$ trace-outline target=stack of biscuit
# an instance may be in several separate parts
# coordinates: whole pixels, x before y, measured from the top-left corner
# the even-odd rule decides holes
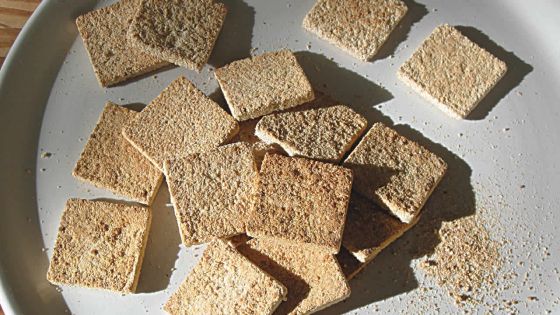
[[[214,71],[229,108],[229,113],[204,94],[186,77],[178,77],[139,113],[108,101],[72,173],[79,179],[122,196],[135,203],[70,199],[64,210],[47,277],[53,283],[97,288],[127,293],[135,292],[152,217],[150,207],[164,178],[167,183],[182,242],[186,247],[208,243],[203,256],[178,289],[163,306],[170,314],[233,314],[310,314],[345,299],[350,295],[349,280],[374,259],[378,253],[419,221],[423,206],[446,172],[447,164],[430,151],[382,123],[375,123],[368,129],[368,121],[350,108],[313,89],[294,54],[288,50],[280,50],[233,62]],[[171,63],[198,70],[207,62],[226,15],[226,7],[211,0],[122,0],[116,4],[79,16],[77,24],[100,84],[107,87]],[[336,0],[319,0],[305,19],[304,27],[364,60],[371,59],[407,11],[402,1],[354,0],[346,8],[336,7]],[[399,74],[430,92],[430,86],[417,83],[422,77],[415,68],[426,66],[412,60],[403,66]],[[455,36],[460,44],[476,51],[444,25],[433,36]],[[351,20],[360,4],[371,6],[359,23]],[[462,116],[470,111],[479,97],[474,95],[467,109],[454,102],[454,110]],[[354,41],[348,39],[347,28],[356,24],[360,31]],[[366,28],[362,22],[373,20],[380,24]],[[430,50],[431,42],[426,42],[421,49]]]

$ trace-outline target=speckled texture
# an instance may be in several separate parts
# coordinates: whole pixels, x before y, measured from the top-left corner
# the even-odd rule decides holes
[[[196,70],[200,70],[208,60],[221,29],[227,12],[226,7],[220,3],[216,3],[212,0],[142,0],[140,7],[129,29],[128,37],[132,45],[152,55],[181,66]]]
[[[206,96],[184,77],[180,77],[174,81],[139,114],[136,120],[126,125],[123,129],[124,136],[128,140],[153,163],[162,170],[164,161],[189,154],[203,152],[215,148],[231,139],[238,131],[239,127],[236,121],[215,103]]]
[[[401,236],[417,222],[419,215],[409,224],[401,222],[380,208],[371,201],[355,193],[351,197],[347,215],[347,219],[342,242],[343,246],[349,251],[361,262],[367,263],[377,256],[384,248]]]
[[[299,156],[329,162],[338,163],[353,144],[365,130],[367,126],[367,120],[346,106],[339,105],[326,108],[321,108],[304,111],[290,112],[267,115],[260,120],[256,127],[256,135],[266,143],[277,143],[291,156]]]
[[[258,200],[254,211],[248,222],[247,234],[253,237],[267,237],[278,238],[295,242],[312,244],[332,253],[337,253],[340,247],[352,183],[352,172],[348,169],[342,167],[303,158],[297,158],[287,157],[276,154],[266,154],[260,172],[261,185],[259,189]]]
[[[376,202],[384,208],[388,210],[403,222],[408,223],[412,222],[419,213],[424,204],[445,173],[448,165],[440,158],[416,143],[400,135],[395,131],[381,123],[376,123],[367,133],[343,164],[354,171],[354,189],[358,192]]]
[[[138,113],[109,102],[105,106],[99,120],[77,162],[73,171],[75,177],[90,183],[98,187],[106,189],[135,201],[150,205],[154,199],[163,178],[162,172],[158,169],[129,143],[122,135],[122,127],[127,123],[135,119]]]
[[[262,269],[284,284],[288,290],[287,300],[279,306],[275,314],[311,314],[343,300],[350,295],[350,288],[341,269],[333,255],[327,251],[315,247],[305,246],[296,243],[286,244],[272,240],[254,239],[238,247],[239,251]]]
[[[215,75],[219,83],[233,116],[240,121],[256,118],[273,112],[303,104],[314,99],[313,89],[293,53],[287,49],[281,51],[265,53],[255,57],[235,61],[221,68],[215,70]]]
[[[287,294],[286,287],[256,266],[226,243],[222,241],[213,241],[206,249],[201,259],[184,281],[179,288],[164,305],[164,310],[173,315],[188,314],[272,314]]]
[[[69,199],[66,204],[58,230],[58,234],[47,274],[47,278],[51,283],[59,285],[71,285],[103,289],[125,293],[130,293],[135,291],[139,276],[145,248],[151,222],[151,209],[143,207],[102,201],[92,201],[80,199]]]
[[[183,243],[188,246],[207,242],[216,238],[225,238],[245,232],[245,221],[254,207],[258,183],[258,174],[250,145],[246,143],[237,143],[220,147],[209,152],[191,155],[181,158],[165,162],[164,167],[170,194],[179,226]]]
[[[403,1],[397,0],[318,0],[317,2],[304,19],[303,24],[304,28],[322,38],[330,42],[356,57],[364,61],[372,59],[379,49],[387,39],[390,34],[407,12],[407,7]]]
[[[134,14],[140,4],[140,0],[121,0],[113,5],[87,13],[78,17],[76,23],[92,64],[96,76],[100,84],[105,87],[119,83],[133,77],[155,70],[169,64],[164,60],[144,53],[136,49],[131,48],[127,40],[127,32]]]
[[[402,65],[398,72],[399,78],[453,117],[460,118],[465,118],[478,104],[506,73],[507,67],[505,63],[471,41],[452,26],[446,25],[440,25],[433,32],[421,45],[411,58]]]

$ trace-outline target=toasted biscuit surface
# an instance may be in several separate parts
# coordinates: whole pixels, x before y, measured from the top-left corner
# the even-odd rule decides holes
[[[74,176],[98,187],[106,189],[139,202],[150,205],[155,197],[163,177],[162,172],[158,169],[129,143],[122,135],[122,126],[135,119],[138,113],[112,103],[108,101],[73,171]]]
[[[150,208],[100,201],[93,201],[78,199],[69,199],[66,204],[60,224],[52,258],[48,269],[47,278],[52,284],[64,284],[103,289],[125,293],[135,292],[151,221],[151,212]]]
[[[77,18],[76,23],[98,80],[103,87],[110,86],[136,76],[155,70],[169,64],[164,60],[144,53],[136,49],[132,49],[127,41],[127,31],[135,12],[138,8],[141,0],[122,0],[110,6],[83,14]]]
[[[402,65],[398,72],[398,77],[425,97],[440,107],[444,111],[457,118],[465,118],[506,73],[507,67],[505,63],[471,41],[452,26],[446,25],[440,25],[433,32],[421,45],[411,58]]]
[[[172,202],[174,206],[183,242],[186,245],[200,244],[218,238],[225,238],[245,232],[245,221],[253,209],[257,191],[258,181],[258,175],[251,147],[248,143],[237,143],[220,147],[205,153],[195,154],[165,162],[164,167]]]
[[[301,67],[292,52],[287,49],[275,52],[270,52],[251,58],[235,61],[221,68],[215,70],[215,75],[220,85],[232,114],[236,119],[241,121],[256,118],[277,111],[299,105],[314,99],[313,90]]]
[[[352,182],[352,172],[342,167],[303,158],[294,158],[286,157],[276,154],[266,154],[260,172],[260,185],[258,198],[256,206],[248,221],[247,234],[253,237],[269,237],[283,239],[289,241],[312,244],[332,253],[337,253],[340,247]]]
[[[200,70],[208,60],[225,19],[227,10],[225,6],[212,0],[142,0],[139,8],[131,24],[128,35],[131,45],[152,55],[184,67],[196,70]]]
[[[349,251],[361,262],[366,263],[370,261],[386,247],[402,235],[416,223],[419,216],[416,216],[413,222],[409,223],[403,223],[380,208],[371,201],[355,193],[351,197],[342,243],[345,248]]]
[[[321,108],[302,111],[271,114],[262,118],[256,126],[256,135],[266,143],[277,143],[291,156],[297,156],[337,163],[365,130],[367,126],[367,120],[344,105],[338,105],[325,108]]]
[[[229,245],[223,241],[217,240],[209,244],[201,259],[174,294],[170,298],[164,306],[164,310],[173,315],[178,314],[272,314],[287,294],[287,288],[255,265]]]
[[[303,24],[305,29],[328,41],[358,58],[365,61],[372,59],[377,52],[406,13],[407,9],[405,3],[399,0],[318,0],[304,19]]]
[[[448,166],[443,160],[418,144],[400,135],[395,131],[381,123],[375,123],[345,161],[344,166],[353,170],[355,177],[354,190],[374,201],[384,208],[388,210],[403,222],[408,223],[412,222],[419,213],[424,204],[445,173]]]
[[[195,87],[190,81],[183,77],[180,77],[174,81],[139,114],[137,119],[126,125],[123,129],[123,135],[129,141],[153,163],[162,170],[164,161],[172,158],[184,156],[188,154],[207,151],[224,143],[235,135],[239,128],[237,122],[216,104]]]
[[[288,291],[287,301],[280,304],[275,314],[311,314],[347,298],[350,294],[350,288],[341,269],[333,255],[327,251],[315,247],[291,243],[280,243],[274,240],[266,239],[253,239],[243,245],[239,245],[238,250],[255,264],[285,285]]]

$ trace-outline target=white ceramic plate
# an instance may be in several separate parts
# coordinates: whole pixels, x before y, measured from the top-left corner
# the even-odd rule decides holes
[[[360,62],[303,30],[300,23],[314,1],[223,0],[230,9],[224,27],[211,59],[211,65],[218,66],[249,55],[252,48],[257,53],[288,47],[295,51],[314,85],[355,108],[372,122],[384,121],[442,156],[450,166],[447,176],[426,206],[428,216],[450,220],[474,213],[496,224],[490,231],[493,238],[509,240],[501,250],[506,262],[501,275],[512,271],[511,287],[492,297],[493,311],[498,312],[503,300],[519,300],[513,307],[523,313],[558,312],[560,232],[558,227],[560,135],[560,39],[560,3],[553,1],[408,1],[409,13],[374,62]],[[100,291],[66,287],[59,291],[44,280],[62,208],[68,197],[116,198],[106,192],[79,182],[71,176],[71,171],[106,101],[110,100],[120,104],[147,103],[177,76],[185,75],[206,93],[217,99],[221,97],[209,65],[200,74],[176,67],[106,90],[98,85],[74,23],[75,17],[93,8],[110,4],[103,1],[45,0],[30,20],[14,45],[0,73],[0,226],[0,303],[8,314],[57,314],[67,311],[78,314],[117,314],[160,313],[162,304],[184,278],[204,248],[186,249],[181,245],[165,187],[161,190],[154,207],[154,220],[139,286],[139,294],[124,296]],[[510,71],[468,120],[456,120],[439,111],[397,80],[394,72],[436,25],[442,23],[460,25],[465,34],[506,62]],[[415,232],[411,231],[379,256],[352,284],[353,293],[349,300],[325,311],[331,313],[351,312],[368,313],[375,309],[385,313],[457,312],[452,300],[416,267],[419,256],[409,254],[415,245]],[[41,151],[52,152],[51,158],[41,158]],[[527,302],[527,296],[538,296],[538,302]],[[418,287],[434,287],[428,294]]]

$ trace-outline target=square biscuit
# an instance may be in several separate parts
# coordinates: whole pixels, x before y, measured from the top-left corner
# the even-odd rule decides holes
[[[347,215],[347,219],[342,242],[343,246],[357,258],[361,263],[367,263],[377,256],[381,251],[415,225],[419,217],[417,215],[411,223],[404,223],[392,216],[368,199],[359,195],[354,193],[351,198]]]
[[[398,77],[404,82],[445,112],[456,118],[466,118],[470,113],[507,72],[507,67],[505,63],[474,43],[453,27],[448,25],[440,25],[433,32],[398,70]]]
[[[163,178],[162,172],[158,169],[129,143],[122,135],[123,126],[137,117],[138,113],[109,102],[105,106],[99,120],[77,162],[73,171],[73,176],[96,186],[126,197],[132,200],[149,205],[153,202]]]
[[[69,199],[66,204],[59,227],[53,254],[47,274],[47,280],[56,285],[70,285],[109,290],[124,293],[130,293],[135,291],[139,277],[152,217],[150,208],[102,201],[94,201],[78,199]]]
[[[360,60],[367,61],[372,59],[407,12],[407,6],[403,1],[395,0],[318,0],[303,20],[303,27],[309,31],[349,53]]]
[[[157,57],[187,68],[200,71],[207,62],[220,32],[227,12],[225,5],[209,0],[143,0],[130,26],[128,37],[131,44],[138,49]]]
[[[284,243],[269,239],[253,239],[238,247],[239,252],[244,255],[255,264],[286,286],[288,291],[287,300],[278,307],[276,314],[310,314],[326,308],[347,298],[350,294],[350,287],[336,259],[330,252],[320,248],[291,243]]]
[[[164,60],[144,53],[136,49],[131,48],[127,40],[127,32],[131,21],[142,0],[122,0],[112,5],[83,14],[76,19],[76,24],[83,41],[93,67],[96,76],[101,86],[106,87],[149,72],[169,64]]]
[[[258,182],[258,175],[251,146],[247,143],[236,143],[217,148],[208,152],[190,155],[165,162],[164,168],[172,203],[174,207],[181,236],[183,243],[188,246],[207,242],[217,238],[226,238],[246,232],[246,220],[253,209],[256,197]]]
[[[287,50],[265,53],[255,57],[235,61],[221,68],[215,69],[215,74],[232,114],[239,121],[253,119],[277,111],[297,106],[314,99],[313,90],[304,72],[293,53]]]
[[[377,203],[405,223],[413,222],[427,200],[446,172],[447,165],[443,160],[420,145],[400,135],[394,130],[381,123],[375,123],[348,157],[343,165],[353,170],[354,174],[354,190]]]
[[[194,153],[204,152],[217,147],[232,138],[238,131],[238,125],[236,121],[213,101],[206,96],[184,77],[180,77],[174,81],[141,112],[136,120],[132,121],[123,128],[123,135],[129,141],[155,165],[162,170],[164,161]]]
[[[164,305],[164,310],[172,315],[189,314],[272,314],[287,295],[287,289],[278,281],[252,263],[224,241],[216,240],[209,244],[201,259],[177,290]]]
[[[342,105],[330,106],[332,107],[313,109],[309,110],[270,114],[261,118],[256,127],[256,135],[267,144],[279,144],[290,156],[297,156],[334,163],[338,163],[353,144],[362,134],[367,126],[367,120],[346,106]]]
[[[254,238],[265,237],[282,239],[288,241],[311,244],[333,253],[337,253],[340,248],[352,183],[352,172],[348,169],[334,165],[302,158],[287,157],[276,154],[266,154],[260,172],[260,184],[258,198],[255,209],[248,220],[247,234]]]

